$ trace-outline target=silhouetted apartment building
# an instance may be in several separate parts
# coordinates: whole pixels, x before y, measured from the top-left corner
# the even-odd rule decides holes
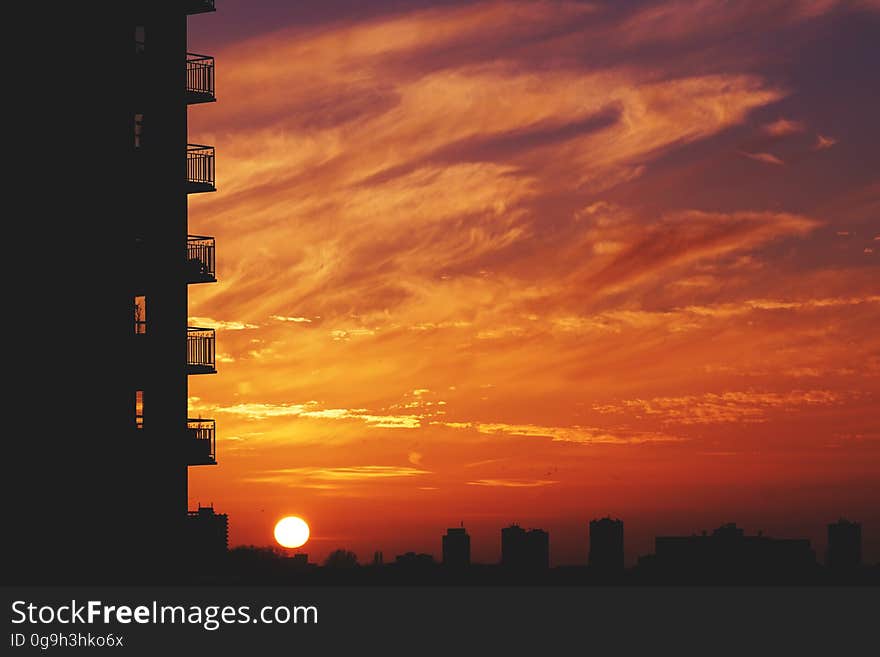
[[[862,560],[862,547],[861,524],[843,519],[828,525],[827,534],[828,541],[826,555],[826,565],[830,568],[837,570],[855,569],[861,566]]]
[[[122,582],[127,578],[174,579],[182,561],[187,517],[187,470],[190,465],[215,463],[214,428],[212,420],[187,421],[187,375],[214,371],[214,331],[187,325],[187,285],[214,280],[214,241],[188,227],[188,194],[214,190],[214,148],[188,143],[187,108],[214,100],[214,59],[187,52],[187,17],[214,10],[213,0],[117,0],[111,3],[67,3],[42,7],[39,21],[56,67],[32,66],[46,75],[30,76],[29,113],[40,118],[39,126],[14,125],[13,133],[30,133],[32,160],[7,162],[20,173],[12,187],[25,189],[34,209],[6,222],[5,244],[22,246],[21,286],[33,300],[33,312],[17,311],[18,316],[29,317],[26,341],[10,342],[18,354],[6,359],[27,362],[30,371],[9,379],[20,392],[10,405],[32,420],[46,413],[48,422],[33,422],[18,456],[7,455],[35,490],[51,490],[64,497],[66,518],[47,523],[39,503],[21,502],[10,524],[23,543],[21,559],[32,563],[28,580]],[[76,537],[61,551],[52,539],[58,535]],[[35,251],[23,246],[35,241],[42,245]],[[11,233],[13,222],[25,240]],[[37,23],[18,23],[24,29]]]
[[[549,568],[549,534],[545,531],[538,529],[525,530],[514,524],[501,530],[502,540],[502,566],[519,569],[544,569]]]
[[[198,565],[215,563],[224,557],[228,548],[228,518],[226,514],[216,514],[212,505],[207,507],[199,506],[196,511],[189,511],[187,515],[187,541],[191,563]]]
[[[733,523],[728,523],[708,534],[704,531],[702,535],[655,537],[655,556],[650,562],[652,568],[661,573],[682,575],[695,574],[710,576],[784,576],[789,574],[805,572],[816,565],[815,554],[808,539],[774,539],[761,534],[749,536]]]
[[[121,215],[130,256],[128,302],[134,321],[127,328],[130,337],[128,420],[124,434],[139,447],[137,467],[149,473],[155,520],[151,528],[156,552],[163,554],[172,571],[179,564],[187,519],[188,467],[216,464],[216,429],[214,419],[188,416],[188,376],[216,373],[215,329],[188,326],[188,285],[216,282],[214,238],[190,233],[188,218],[189,195],[215,191],[214,147],[188,143],[188,108],[214,101],[214,58],[187,52],[187,16],[215,10],[213,0],[180,0],[168,2],[133,1],[129,38],[133,81],[130,98],[128,160],[131,164],[130,205]],[[208,524],[200,508],[197,522]]]
[[[214,330],[188,330],[188,285],[215,280],[214,239],[188,223],[188,195],[214,190],[214,152],[211,146],[188,143],[188,112],[214,101],[214,59],[187,51],[188,20],[205,21],[204,13],[214,11],[214,0],[117,0],[107,3],[28,4],[41,14],[33,20],[7,18],[8,32],[37,27],[47,48],[30,60],[29,90],[15,86],[34,122],[10,122],[12,137],[28,135],[27,158],[7,157],[7,164],[18,174],[9,189],[34,205],[5,222],[4,243],[21,253],[8,277],[21,292],[6,303],[32,298],[14,313],[29,320],[20,340],[8,340],[16,355],[6,357],[29,368],[8,377],[16,391],[8,404],[30,420],[27,439],[5,459],[23,474],[29,488],[63,496],[64,518],[47,522],[42,500],[18,502],[7,523],[22,545],[8,561],[28,582],[105,583],[179,581],[185,572],[189,466],[215,463],[214,424],[208,417],[188,422],[188,375],[214,371]],[[76,537],[59,550],[55,537]]]
[[[447,529],[447,533],[442,538],[442,545],[443,565],[448,567],[459,568],[463,568],[470,565],[470,538],[463,526],[461,527]]]
[[[622,520],[607,518],[591,520],[589,524],[589,536],[590,540],[588,560],[588,566],[598,572],[618,572],[624,569],[624,529]]]

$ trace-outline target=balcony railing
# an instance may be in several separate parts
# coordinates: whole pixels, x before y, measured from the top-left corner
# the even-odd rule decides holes
[[[207,283],[216,282],[215,238],[211,236],[193,235],[188,235],[187,240],[186,259],[184,265],[184,277],[187,283]],[[131,263],[131,268],[134,272],[133,284],[136,296],[142,295],[145,285],[152,280],[154,275],[167,276],[169,270],[174,271],[166,265],[164,260],[160,262],[152,262],[157,257],[149,252],[146,241],[142,238],[136,238]],[[135,318],[136,322],[145,318],[141,316]],[[141,333],[146,332],[136,328],[135,333]],[[144,309],[139,309],[142,316]]]
[[[213,57],[191,53],[187,53],[186,64],[186,90],[187,102],[191,104],[209,102],[216,100],[215,96],[214,77],[215,62]]]
[[[215,150],[213,146],[193,144],[187,144],[187,180],[188,192],[193,193],[215,191]]]
[[[191,419],[187,420],[187,465],[216,465],[216,430],[215,419]]]
[[[191,283],[216,282],[215,255],[215,239],[209,236],[189,235],[187,241],[187,280]]]
[[[187,0],[185,7],[186,13],[190,15],[215,11],[215,0]]]
[[[188,374],[211,374],[216,373],[215,351],[216,341],[215,329],[210,328],[187,327],[187,368]]]
[[[216,101],[215,90],[215,57],[193,53],[186,53],[186,104],[195,104]],[[135,55],[142,56],[146,54],[146,47],[144,41],[135,41]],[[144,65],[143,57],[138,57],[136,61],[138,66]]]

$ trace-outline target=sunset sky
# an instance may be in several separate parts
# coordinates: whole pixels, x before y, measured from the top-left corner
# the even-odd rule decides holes
[[[822,558],[825,525],[841,516],[863,521],[866,558],[880,560],[880,90],[880,1],[501,2],[286,2],[217,0],[217,12],[189,19],[190,50],[217,57],[217,104],[190,107],[190,141],[217,146],[217,193],[190,197],[190,232],[217,236],[218,284],[190,287],[190,324],[218,327],[219,375],[190,378],[190,415],[217,419],[219,466],[191,469],[190,504],[209,503],[230,516],[230,544],[271,544],[273,523],[285,514],[302,515],[313,528],[306,550],[313,561],[342,546],[367,561],[380,549],[388,560],[407,549],[440,555],[441,533],[462,521],[471,533],[474,561],[497,562],[502,525],[547,528],[555,565],[586,562],[588,519],[609,514],[625,521],[628,559],[652,551],[654,535],[698,532],[730,521],[777,537],[810,537]]]

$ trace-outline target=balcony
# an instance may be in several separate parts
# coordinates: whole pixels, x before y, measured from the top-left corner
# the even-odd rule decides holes
[[[187,241],[187,257],[186,270],[188,283],[203,283],[216,282],[215,255],[215,238],[206,236],[189,235]]]
[[[186,452],[188,465],[216,465],[216,432],[215,419],[187,419],[187,443]]]
[[[187,239],[186,258],[184,262],[184,280],[188,283],[192,284],[216,282],[215,247],[215,238],[210,236],[188,235]],[[150,259],[155,259],[155,254],[150,254],[146,241],[142,238],[136,238],[131,263],[131,269],[134,273],[133,282],[135,295],[143,295],[146,285],[157,276],[166,278],[171,274],[176,274],[175,269],[166,265],[164,261],[157,263]]]
[[[211,12],[215,11],[215,0],[186,0],[185,5],[185,10],[188,15],[193,15],[203,13]]]
[[[215,89],[215,59],[210,56],[192,53],[186,53],[186,104],[193,104],[216,102]],[[144,41],[135,41],[136,62],[139,69],[145,65],[145,61],[141,56],[146,55],[146,47]]]
[[[215,168],[214,164],[215,150],[213,146],[209,146],[194,144],[187,144],[187,193],[211,192],[216,191],[215,184]]]
[[[187,374],[212,374],[216,373],[215,348],[216,344],[215,329],[209,328],[187,327]]]
[[[195,104],[215,101],[214,75],[215,63],[213,57],[191,53],[186,54],[186,100],[188,104]]]

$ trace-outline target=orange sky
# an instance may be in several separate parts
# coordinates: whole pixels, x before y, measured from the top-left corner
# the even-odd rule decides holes
[[[576,2],[447,3],[347,18],[333,6],[304,25],[274,17],[272,3],[239,4],[191,22],[192,48],[217,56],[217,104],[190,109],[190,141],[217,146],[218,192],[190,199],[190,232],[217,236],[219,284],[190,287],[191,324],[218,327],[219,375],[190,378],[191,414],[217,418],[219,466],[191,469],[190,498],[229,513],[231,544],[270,544],[274,522],[285,513],[303,515],[313,528],[307,550],[314,561],[338,546],[354,550],[364,562],[381,549],[387,559],[409,549],[439,554],[442,531],[464,520],[478,561],[498,560],[501,527],[513,521],[550,530],[553,563],[585,562],[587,520],[607,513],[625,519],[629,557],[651,551],[654,534],[698,531],[731,521],[777,536],[810,536],[822,553],[824,525],[842,515],[863,521],[867,556],[880,559],[880,422],[876,417],[880,382],[880,191],[876,81],[879,4],[874,2],[725,3],[704,1],[617,7]]]

